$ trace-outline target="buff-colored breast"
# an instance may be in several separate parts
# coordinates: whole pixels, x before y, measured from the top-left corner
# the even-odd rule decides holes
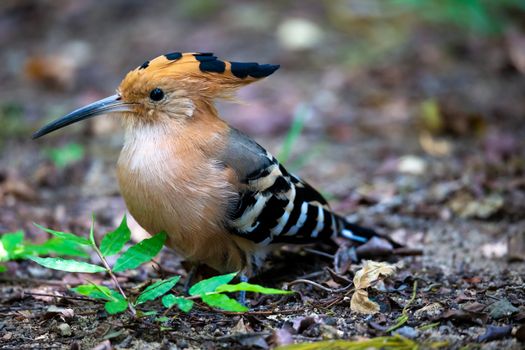
[[[184,135],[171,132],[175,128],[167,128],[158,123],[129,130],[118,162],[117,173],[120,189],[130,213],[141,226],[151,234],[165,231],[168,235],[168,245],[188,260],[206,264],[221,272],[239,271],[247,268],[247,258],[255,249],[255,245],[249,241],[229,233],[225,227],[225,220],[227,216],[228,204],[236,200],[237,194],[233,187],[231,170],[206,153],[206,149],[220,151],[222,146],[221,127],[214,131],[208,124],[203,134],[202,128],[194,133],[186,127]]]

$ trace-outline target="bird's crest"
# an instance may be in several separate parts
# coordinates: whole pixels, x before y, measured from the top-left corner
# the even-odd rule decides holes
[[[278,69],[280,65],[262,64],[251,62],[232,62],[219,59],[211,53],[185,53],[173,52],[155,58],[144,63],[129,73],[123,81],[119,89],[124,93],[137,85],[152,85],[160,83],[173,84],[180,88],[207,98],[228,97],[238,88],[270,75]]]

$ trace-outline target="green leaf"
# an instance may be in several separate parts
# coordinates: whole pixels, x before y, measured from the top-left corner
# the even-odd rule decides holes
[[[18,259],[20,254],[24,250],[23,241],[24,235],[23,231],[18,231],[16,232],[3,234],[0,238],[0,261],[5,261]]]
[[[208,295],[202,295],[201,298],[205,303],[212,307],[215,307],[226,311],[239,312],[243,312],[248,311],[248,308],[235,300],[223,294],[210,294]]]
[[[39,245],[34,245],[32,244],[26,245],[21,253],[22,257],[26,257],[29,255],[44,255],[55,254],[63,256],[73,256],[86,258],[90,256],[83,250],[79,244],[73,241],[63,239],[54,237]]]
[[[44,258],[33,256],[28,257],[28,258],[41,265],[48,268],[63,271],[70,272],[93,273],[104,272],[107,270],[100,266],[84,262],[59,258]]]
[[[125,214],[118,228],[111,232],[105,235],[101,242],[100,248],[102,255],[106,257],[114,255],[118,253],[130,239],[131,235],[131,232],[127,225],[126,216]]]
[[[122,312],[126,310],[128,306],[128,304],[126,300],[122,298],[122,299],[114,301],[109,301],[105,303],[104,307],[106,311],[110,314],[116,314]]]
[[[81,295],[87,296],[96,299],[103,299],[112,301],[116,299],[111,295],[116,292],[104,286],[93,284],[86,285],[80,285],[74,288],[69,289]]]
[[[92,246],[95,247],[96,247],[96,243],[94,234],[95,216],[96,215],[92,214],[92,219],[91,223],[90,228],[89,240]]]
[[[180,276],[175,276],[165,280],[161,280],[154,283],[146,288],[139,296],[135,304],[138,305],[150,300],[153,300],[163,295],[173,288],[180,278]]]
[[[229,284],[218,286],[215,291],[218,292],[236,292],[243,291],[260,293],[265,294],[292,294],[294,292],[277,289],[271,288],[267,288],[259,285],[242,282],[237,284],[231,285]]]
[[[5,265],[1,264],[0,265],[0,273],[7,271],[7,267]]]
[[[24,232],[22,231],[16,231],[18,232],[11,233],[7,233],[3,234],[0,238],[0,240],[5,250],[10,255],[15,252],[16,248],[17,248],[22,244],[24,236]]]
[[[51,234],[58,238],[75,242],[81,245],[91,245],[91,242],[87,239],[83,237],[70,233],[57,231],[47,228],[35,223],[33,223],[35,226],[41,229],[46,232]]]
[[[182,311],[187,313],[188,312],[192,309],[194,302],[191,300],[180,297],[178,297],[172,294],[167,294],[169,295],[165,295],[162,299],[162,303],[166,308],[170,308],[175,305]]]
[[[155,321],[160,323],[164,323],[170,321],[170,318],[166,316],[163,316],[156,318]]]
[[[293,118],[292,123],[289,129],[277,158],[281,164],[285,164],[289,159],[294,145],[300,137],[302,130],[305,124],[305,122],[312,113],[312,109],[308,106],[304,104],[301,104],[295,109]]]
[[[140,310],[138,310],[137,313],[138,316],[140,313],[140,317],[148,317],[157,315],[158,312],[154,310],[153,310],[142,312],[139,313]]]
[[[237,275],[237,271],[229,274],[217,276],[201,281],[197,283],[190,288],[189,293],[191,296],[198,295],[202,295],[206,293],[214,292],[217,287],[228,283]]]
[[[144,263],[149,261],[159,253],[166,239],[166,233],[162,232],[131,247],[118,258],[113,268],[113,272],[120,272],[135,268]]]

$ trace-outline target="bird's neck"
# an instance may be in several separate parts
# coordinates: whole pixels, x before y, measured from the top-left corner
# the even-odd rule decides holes
[[[228,132],[229,126],[221,119],[220,119],[213,104],[206,101],[199,101],[195,103],[195,110],[191,117],[184,118],[165,115],[158,116],[155,121],[149,122],[128,121],[125,125],[126,129],[124,146],[124,150],[131,152],[140,148],[151,147],[155,148],[168,146],[174,149],[200,150],[204,149],[220,151],[224,134]]]

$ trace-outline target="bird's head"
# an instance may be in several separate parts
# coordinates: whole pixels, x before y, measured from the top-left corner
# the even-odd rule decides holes
[[[217,98],[230,98],[236,89],[272,74],[280,66],[276,65],[222,61],[210,53],[170,53],[148,61],[128,73],[121,83],[116,94],[82,107],[46,125],[34,134],[32,138],[37,138],[78,121],[104,114],[118,113],[130,123],[154,123],[162,119],[170,119],[185,120],[193,117],[196,110],[201,104],[208,104]]]

